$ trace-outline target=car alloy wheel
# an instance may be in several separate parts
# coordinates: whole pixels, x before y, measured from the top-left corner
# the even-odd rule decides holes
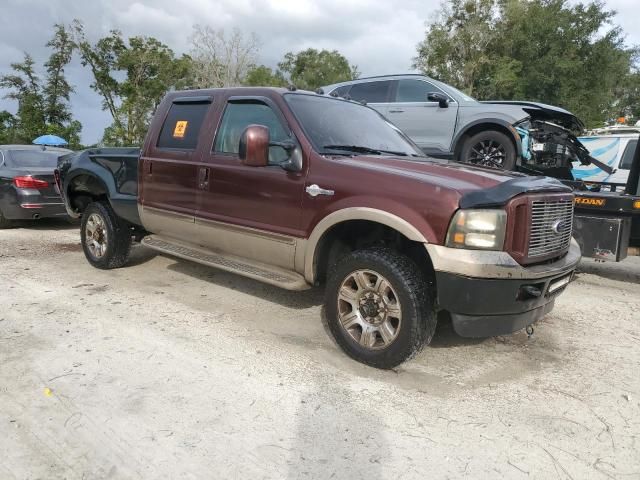
[[[85,241],[90,253],[94,258],[99,259],[105,255],[108,243],[108,235],[104,220],[101,216],[95,213],[92,213],[87,220],[85,228]]]
[[[351,338],[364,348],[375,350],[383,349],[389,346],[398,336],[402,320],[402,312],[398,297],[389,281],[377,272],[370,270],[356,270],[348,275],[342,282],[338,294],[338,313],[340,325],[348,334]]]
[[[472,146],[469,158],[470,163],[481,165],[494,168],[503,168],[506,157],[505,147],[500,143],[492,139],[485,139]]]

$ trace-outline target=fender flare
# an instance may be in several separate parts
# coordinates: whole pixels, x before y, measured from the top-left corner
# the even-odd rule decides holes
[[[496,124],[507,129],[511,133],[511,137],[516,145],[517,164],[520,161],[522,149],[522,145],[520,136],[514,127],[512,123],[500,118],[491,117],[476,120],[464,126],[464,129],[458,132],[455,136],[452,142],[452,146],[451,150],[454,156],[454,160],[458,161],[455,157],[455,153],[460,140],[472,127],[482,124]]]
[[[317,268],[316,264],[318,251],[318,247],[324,235],[334,226],[347,221],[358,220],[364,220],[379,223],[387,226],[397,231],[402,234],[410,240],[426,244],[428,241],[422,233],[410,223],[402,218],[386,211],[368,207],[348,207],[336,211],[323,218],[314,228],[306,243],[304,250],[304,275],[306,280],[312,285],[315,281]]]

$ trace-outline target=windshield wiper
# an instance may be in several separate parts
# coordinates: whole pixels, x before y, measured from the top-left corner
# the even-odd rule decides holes
[[[395,151],[379,149],[376,149],[364,146],[352,145],[324,145],[322,149],[340,150],[358,153],[377,155],[387,154],[399,156],[408,156],[408,154],[404,152]]]

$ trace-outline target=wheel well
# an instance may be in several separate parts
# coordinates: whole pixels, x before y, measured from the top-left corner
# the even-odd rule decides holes
[[[516,155],[518,155],[517,149],[517,145],[513,137],[513,133],[505,126],[497,123],[481,123],[472,126],[459,137],[454,149],[454,160],[459,161],[460,156],[463,144],[464,144],[465,140],[482,131],[497,131],[506,135],[511,141],[516,151]]]
[[[339,261],[341,257],[353,251],[376,246],[384,246],[392,248],[406,255],[415,262],[428,279],[433,279],[429,283],[435,287],[435,277],[432,263],[423,243],[411,240],[396,230],[386,225],[368,220],[349,220],[335,225],[323,234],[316,248],[314,261],[316,273],[315,277],[316,283],[325,283],[329,269]]]
[[[77,214],[82,214],[89,204],[96,201],[105,200],[108,198],[108,190],[100,180],[94,176],[85,174],[81,174],[73,178],[67,188],[67,197],[69,204]]]

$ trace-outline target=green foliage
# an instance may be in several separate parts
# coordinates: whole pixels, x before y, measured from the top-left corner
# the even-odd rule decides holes
[[[91,87],[102,96],[102,107],[111,114],[113,122],[104,132],[103,143],[115,146],[140,145],[143,141],[153,113],[167,90],[185,88],[190,85],[191,73],[191,59],[187,56],[176,57],[171,49],[153,37],[132,37],[127,40],[123,39],[122,34],[116,30],[111,31],[109,36],[99,39],[94,45],[87,40],[83,26],[77,19],[74,23],[75,43],[80,54],[82,64],[90,68],[94,78]]]
[[[46,76],[44,81],[38,76],[33,58],[26,53],[22,62],[11,64],[12,73],[0,75],[0,87],[9,91],[4,96],[18,102],[18,110],[15,115],[5,112],[0,112],[0,141],[15,143],[30,143],[38,136],[45,134],[53,134],[63,137],[68,141],[71,148],[79,148],[80,142],[81,123],[72,119],[69,107],[70,94],[73,90],[66,80],[64,69],[70,61],[74,46],[64,25],[55,25],[53,37],[46,45],[53,51],[45,64]]]
[[[277,70],[273,71],[271,68],[261,65],[253,68],[248,72],[243,82],[244,86],[264,86],[283,87],[288,84],[281,71]]]
[[[449,5],[444,5],[440,17],[428,27],[424,41],[419,44],[415,65],[428,75],[454,85],[481,99],[523,99],[543,102],[564,107],[575,113],[589,126],[600,124],[620,110],[629,106],[620,104],[620,91],[623,85],[629,83],[634,51],[625,47],[623,34],[619,28],[611,24],[614,13],[606,10],[601,2],[571,3],[566,0],[453,0]]]
[[[285,55],[283,61],[278,64],[279,69],[284,73],[288,75],[288,80],[299,88],[310,90],[314,90],[321,86],[354,79],[358,77],[359,74],[356,66],[350,65],[347,59],[336,50],[330,51],[310,48],[295,54],[291,51]]]

